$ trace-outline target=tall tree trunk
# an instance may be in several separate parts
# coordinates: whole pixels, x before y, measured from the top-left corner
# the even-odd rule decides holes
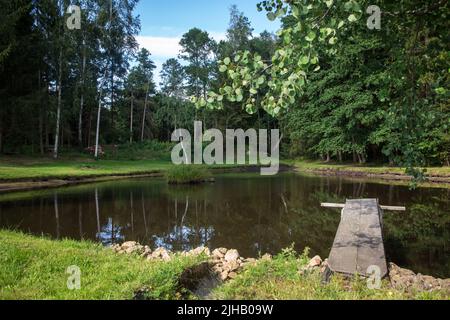
[[[114,106],[114,75],[115,71],[114,66],[114,60],[113,55],[111,49],[110,56],[110,62],[111,66],[110,75],[111,90],[110,99],[110,103],[111,123],[111,129],[114,129],[114,111],[115,113]],[[112,25],[113,17],[113,0],[110,0],[109,13],[110,26],[109,27],[110,41],[111,39],[111,35],[112,29],[113,23]]]
[[[150,88],[150,81],[149,79],[147,89],[144,106],[144,110],[142,120],[141,140],[142,143],[144,141],[145,129],[146,116],[147,110],[148,97]]]
[[[134,113],[133,115],[134,109],[134,94],[135,93],[131,92],[131,98],[130,115],[130,144],[133,143],[133,124],[134,118],[133,120]]]
[[[43,111],[42,94],[41,75],[41,71],[39,68],[38,75],[38,80],[39,108],[39,132],[38,136],[39,142],[39,146],[41,155],[44,155],[43,126]]]
[[[55,160],[58,158],[59,144],[60,124],[61,120],[61,116],[62,84],[62,65],[63,51],[61,46],[59,54],[59,66],[58,87],[58,93],[57,114],[56,129],[55,136],[55,140],[53,156]]]
[[[3,125],[4,124],[0,123],[0,154],[3,153]]]
[[[95,154],[95,158],[98,159],[99,153],[99,137],[100,131],[101,111],[102,102],[103,86],[103,81],[100,85],[99,99],[98,110],[97,118],[96,137]],[[107,74],[105,71],[104,80],[106,80]]]
[[[92,131],[92,108],[90,108],[89,113],[89,120],[87,134],[87,143],[88,147],[91,147]]]
[[[85,80],[86,60],[86,44],[84,38],[83,41],[83,51],[82,66],[81,83],[81,87],[80,108],[79,112],[78,133],[78,142],[80,147],[84,146],[83,145],[82,129],[83,127],[83,119],[84,99],[84,92]]]

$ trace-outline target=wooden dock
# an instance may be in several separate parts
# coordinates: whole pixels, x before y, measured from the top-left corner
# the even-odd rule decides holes
[[[382,279],[386,276],[388,272],[382,233],[383,206],[380,206],[377,199],[363,199],[359,200],[347,200],[346,205],[332,204],[322,204],[323,207],[343,207],[342,212],[341,220],[328,261],[329,267],[331,271],[348,275],[354,275],[356,274],[367,277],[373,275],[373,268],[378,266]],[[403,211],[405,207],[383,207],[388,210]]]

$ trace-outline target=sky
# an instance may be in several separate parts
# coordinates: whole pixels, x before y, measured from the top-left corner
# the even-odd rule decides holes
[[[254,36],[265,30],[272,32],[276,32],[279,28],[279,22],[270,22],[267,18],[264,12],[257,12],[256,5],[261,0],[141,0],[137,8],[136,14],[140,16],[142,28],[141,32],[137,39],[141,48],[146,48],[151,52],[153,60],[157,66],[155,73],[155,81],[159,84],[160,80],[159,75],[163,63],[170,58],[176,58],[180,52],[179,42],[182,35],[192,28],[196,27],[206,31],[217,41],[225,39],[225,35],[229,24],[229,9],[234,3],[248,17],[254,29]]]

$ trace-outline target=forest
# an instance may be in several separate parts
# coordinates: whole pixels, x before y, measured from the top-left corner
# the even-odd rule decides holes
[[[0,300],[191,300],[197,301],[238,300],[450,300],[450,33],[448,0],[0,0]],[[160,303],[166,315],[175,311]]]
[[[195,120],[203,121],[205,128],[279,128],[283,134],[282,153],[284,158],[304,158],[328,161],[363,163],[372,162],[410,167],[450,165],[449,43],[448,2],[435,0],[367,1],[286,1],[276,0],[262,1],[254,10],[264,11],[269,20],[282,19],[282,28],[275,34],[264,32],[255,36],[250,20],[236,6],[230,7],[230,21],[225,40],[217,42],[208,32],[195,27],[186,31],[180,42],[181,52],[164,63],[160,76],[161,83],[155,83],[155,67],[150,50],[139,48],[136,38],[140,31],[141,20],[134,12],[139,0],[0,0],[0,153],[7,155],[45,156],[57,158],[65,152],[86,152],[97,158],[105,155],[107,146],[128,145],[156,142],[169,143],[172,131],[178,128],[192,129]],[[368,7],[374,4],[381,8],[381,28],[370,30],[366,24]],[[70,30],[67,22],[71,15],[70,4],[81,7],[81,29]]]

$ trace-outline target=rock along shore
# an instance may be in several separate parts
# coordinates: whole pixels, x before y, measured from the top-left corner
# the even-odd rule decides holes
[[[119,254],[135,254],[147,260],[171,261],[176,256],[183,256],[187,257],[204,255],[209,258],[208,266],[210,271],[222,282],[229,280],[235,279],[244,268],[249,265],[255,264],[262,260],[271,260],[272,256],[267,254],[258,259],[241,257],[238,251],[234,249],[220,248],[211,251],[208,247],[199,247],[193,250],[174,253],[164,248],[159,248],[152,251],[149,246],[145,246],[133,241],[129,241],[120,245],[118,244],[111,246],[112,250]],[[450,293],[450,279],[440,279],[420,274],[407,269],[401,268],[393,263],[389,263],[389,278],[392,288],[405,291],[426,291],[443,290]],[[306,274],[314,272],[326,273],[328,265],[327,259],[323,260],[319,255],[311,259],[307,265],[299,269],[299,274]]]

